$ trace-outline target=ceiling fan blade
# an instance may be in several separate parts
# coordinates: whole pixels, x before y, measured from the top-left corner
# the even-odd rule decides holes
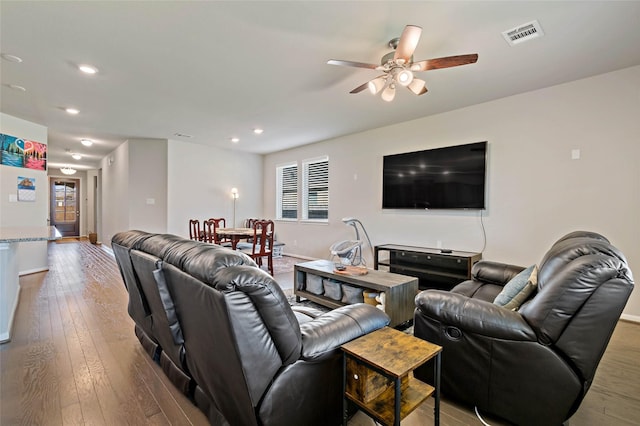
[[[466,55],[462,55],[432,59],[415,62],[410,67],[412,71],[423,71],[446,68],[458,66],[475,63],[478,58],[478,54],[470,54]]]
[[[368,88],[369,81],[357,87],[350,91],[351,94],[355,94],[359,93]]]
[[[395,51],[394,60],[403,59],[407,63],[409,62],[416,48],[420,38],[422,30],[422,28],[418,26],[412,25],[407,25],[403,31]]]
[[[410,90],[416,95],[421,95],[427,92],[428,90],[426,87],[426,83],[425,81],[420,79],[414,78],[410,84],[406,87]]]
[[[380,67],[379,65],[364,63],[351,61],[337,60],[332,59],[328,61],[327,60],[327,64],[342,66],[357,67],[359,68],[376,69]]]

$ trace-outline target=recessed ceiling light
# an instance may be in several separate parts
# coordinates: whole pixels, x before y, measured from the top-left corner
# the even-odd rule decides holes
[[[14,84],[7,84],[7,88],[8,87],[15,90],[19,91],[26,92],[26,88],[22,86]]]
[[[79,112],[80,111],[74,108],[66,108],[65,111],[70,114],[75,115],[77,115]]]
[[[237,137],[233,137],[232,139],[231,137],[231,142],[236,143],[237,143],[241,140]]]
[[[82,159],[82,155],[77,153],[75,153],[71,155],[73,159],[78,160]]]
[[[89,139],[81,139],[81,143],[85,146],[89,147],[90,146],[93,144],[93,141]]]
[[[84,64],[82,64],[78,66],[78,69],[82,72],[88,74],[96,74],[98,71],[98,69],[90,65]]]
[[[0,58],[1,57],[6,60],[13,62],[19,63],[23,62],[23,59],[17,56],[9,54],[0,54]]]
[[[259,134],[258,135],[263,133],[264,130],[260,128],[256,128],[253,130],[255,134]]]

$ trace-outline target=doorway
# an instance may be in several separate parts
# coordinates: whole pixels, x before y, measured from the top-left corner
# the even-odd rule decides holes
[[[56,227],[63,237],[79,237],[79,232],[80,213],[79,209],[80,179],[54,178],[50,178],[50,211],[51,225]]]

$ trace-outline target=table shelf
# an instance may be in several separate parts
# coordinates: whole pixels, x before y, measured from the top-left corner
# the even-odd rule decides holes
[[[347,424],[347,401],[352,401],[368,415],[384,425],[400,426],[400,422],[428,398],[433,395],[434,399],[434,425],[439,426],[440,386],[440,376],[442,347],[391,328],[385,327],[342,345],[343,354],[343,426]],[[434,359],[434,386],[413,378],[413,370]]]
[[[363,403],[354,396],[346,392],[346,396],[354,403],[377,421],[386,425],[393,425],[395,417],[394,410],[394,387],[389,387],[386,391],[368,403]],[[400,417],[404,419],[435,392],[435,388],[414,378],[409,375],[409,384],[407,388],[402,390],[401,397]]]

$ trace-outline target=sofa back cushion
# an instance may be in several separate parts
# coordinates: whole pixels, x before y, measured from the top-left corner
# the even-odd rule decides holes
[[[175,304],[178,319],[183,331],[187,365],[190,373],[204,393],[209,397],[220,412],[233,424],[256,425],[253,402],[250,397],[248,381],[241,360],[236,338],[227,309],[226,295],[171,264],[165,263],[163,267],[164,277]]]
[[[301,352],[301,340],[300,327],[281,289],[270,275],[256,267],[256,263],[246,255],[217,246],[168,236],[155,236],[141,244],[140,248],[154,251],[164,257],[162,265],[163,276],[175,305],[175,311],[185,340],[186,358],[190,373],[227,419],[237,419],[240,424],[252,424],[255,420],[254,408],[258,406],[262,397],[281,368],[298,360]]]
[[[131,250],[130,255],[135,274],[137,277],[148,304],[152,319],[152,334],[155,338],[164,352],[179,369],[185,370],[185,356],[184,347],[182,339],[176,339],[176,330],[180,328],[175,317],[171,318],[171,313],[166,310],[167,304],[174,304],[171,300],[167,301],[167,297],[171,295],[161,294],[154,272],[162,268],[162,260],[156,256],[137,250]]]
[[[133,268],[129,253],[132,247],[144,239],[148,238],[151,234],[140,231],[128,231],[114,235],[111,245],[113,251],[126,288],[129,294],[128,303],[128,312],[130,316],[152,340],[155,340],[152,330],[152,324],[151,313],[148,302]]]

